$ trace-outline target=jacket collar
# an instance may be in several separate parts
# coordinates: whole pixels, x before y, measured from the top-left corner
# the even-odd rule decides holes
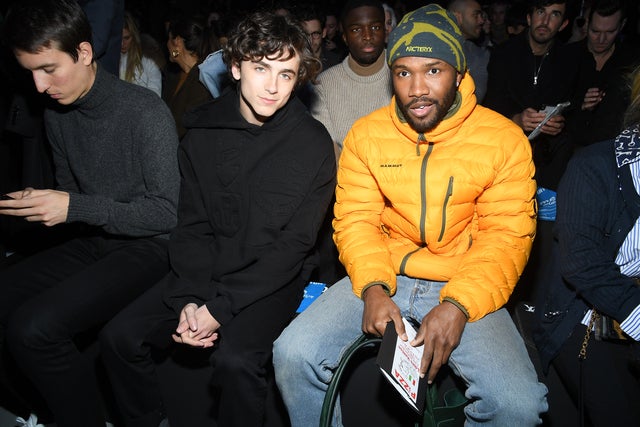
[[[411,128],[402,115],[397,107],[396,98],[394,95],[390,105],[390,112],[396,128],[408,138],[414,142],[425,141],[431,143],[437,143],[448,140],[456,134],[466,119],[476,107],[475,85],[469,73],[466,72],[458,88],[455,100],[446,117],[432,130],[424,134],[420,134]]]
[[[616,161],[618,168],[620,168],[626,165],[636,162],[640,160],[640,126],[635,126],[635,127],[624,129],[615,139],[615,149]]]
[[[240,97],[239,93],[235,88],[231,87],[226,89],[219,97],[194,109],[185,115],[184,123],[186,128],[207,128],[242,129],[257,133],[274,129],[278,129],[285,125],[289,125],[293,122],[301,120],[306,113],[306,108],[296,96],[292,94],[288,102],[271,117],[267,122],[260,126],[247,122],[242,116],[240,112]]]

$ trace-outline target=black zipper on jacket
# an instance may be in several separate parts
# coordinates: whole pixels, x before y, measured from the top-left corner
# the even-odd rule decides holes
[[[428,160],[433,149],[434,145],[431,143],[429,143],[428,149],[423,159],[421,167],[420,178],[420,200],[421,204],[420,225],[419,223],[420,231],[420,239],[423,246],[426,246],[426,233],[425,229],[426,213],[426,199],[427,201],[426,194],[427,191],[426,186],[426,176]]]
[[[421,202],[420,225],[419,223],[421,245],[420,247],[406,254],[403,258],[399,267],[399,272],[401,275],[405,275],[405,271],[406,265],[410,257],[421,249],[427,246],[426,241],[425,225],[426,217],[426,174],[428,159],[433,149],[434,144],[428,142],[428,148],[423,158],[420,175],[420,194]],[[420,157],[420,146],[422,142],[427,142],[423,134],[419,134],[416,146],[416,155]]]
[[[453,185],[454,177],[450,175],[447,190],[443,204],[442,215],[441,230],[438,239],[439,243],[442,239],[445,231],[446,225],[446,209],[449,200],[453,192]]]
[[[419,251],[423,247],[420,247],[406,254],[403,258],[400,265],[399,270],[399,274],[402,275],[406,275],[405,272],[406,265],[410,257],[415,253]]]

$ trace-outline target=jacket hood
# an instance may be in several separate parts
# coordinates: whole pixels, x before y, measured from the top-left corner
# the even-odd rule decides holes
[[[394,124],[400,132],[413,141],[426,141],[436,143],[448,140],[457,133],[462,124],[475,108],[477,103],[475,93],[475,84],[468,71],[466,72],[458,88],[457,95],[452,108],[457,110],[453,114],[449,113],[436,127],[427,133],[421,134],[412,129],[403,117],[399,116],[395,94],[389,106],[392,119]]]
[[[278,129],[284,124],[288,124],[296,120],[302,120],[307,109],[293,93],[287,103],[279,110],[266,122],[261,126],[249,123],[243,117],[240,112],[240,96],[237,90],[233,88],[229,88],[224,91],[220,97],[201,105],[186,113],[184,117],[184,126],[188,129],[202,128],[207,129],[214,129],[218,128],[231,129],[243,129],[251,131],[267,131],[271,129]],[[225,102],[221,102],[228,97],[233,98]],[[228,108],[231,103],[232,108]]]

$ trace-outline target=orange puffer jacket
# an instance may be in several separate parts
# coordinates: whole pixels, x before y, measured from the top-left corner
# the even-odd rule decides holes
[[[353,291],[359,298],[368,286],[382,283],[392,296],[396,290],[396,274],[447,283],[442,289],[440,299],[452,301],[466,313],[470,321],[475,321],[503,306],[507,301],[527,261],[535,232],[535,180],[530,145],[520,128],[500,114],[476,104],[473,81],[467,75],[460,84],[457,111],[428,133],[418,134],[398,116],[394,97],[390,104],[357,121],[347,135],[339,164],[334,226],[334,239],[353,285]]]

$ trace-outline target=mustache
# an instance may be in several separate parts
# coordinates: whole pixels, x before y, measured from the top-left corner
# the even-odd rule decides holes
[[[405,108],[411,108],[413,105],[421,103],[429,103],[438,106],[440,102],[436,99],[430,98],[425,96],[421,96],[423,97],[413,99],[412,101],[406,104],[405,103]]]

